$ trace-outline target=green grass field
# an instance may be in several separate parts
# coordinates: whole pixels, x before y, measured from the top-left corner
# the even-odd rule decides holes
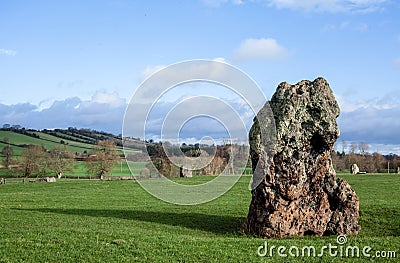
[[[72,177],[76,177],[76,178],[85,176],[85,177],[89,176],[87,168],[84,161],[76,162],[73,171],[66,171],[63,175],[69,178]],[[121,162],[117,162],[114,167],[111,173],[106,176],[125,176],[130,175],[130,171],[127,162],[122,160]],[[132,165],[133,171],[135,175],[139,175],[141,170],[146,166],[147,162],[130,162]],[[4,169],[0,169],[0,177],[16,177],[16,175],[11,171]],[[50,172],[45,176],[55,176],[54,172]],[[94,179],[97,176],[92,175]]]
[[[375,260],[379,262],[397,262],[400,256],[400,200],[399,196],[400,184],[400,175],[377,175],[369,174],[357,176],[344,176],[355,189],[360,199],[360,222],[362,229],[359,235],[348,237],[347,245],[370,246],[374,250],[393,250],[397,252],[397,259],[344,258],[325,256],[317,259],[305,257],[293,258],[280,258],[275,252],[273,259],[257,256],[257,249],[267,241],[270,246],[296,246],[300,247],[313,245],[318,248],[330,244],[337,245],[335,237],[310,237],[266,240],[245,235],[239,232],[241,223],[245,220],[251,196],[247,189],[249,177],[244,177],[226,194],[212,202],[195,206],[179,206],[165,203],[149,195],[134,181],[60,180],[56,183],[23,183],[0,185],[0,262],[173,262],[273,262],[312,262],[316,260],[321,262],[336,262],[351,261],[362,262]],[[196,183],[201,183],[210,179],[209,177],[196,177],[192,178],[176,178],[177,183],[191,180]]]
[[[126,161],[120,161],[122,162],[117,162],[113,169],[111,174],[107,175],[110,176],[125,176],[130,175],[130,171],[128,165]],[[87,168],[84,162],[77,162],[75,166],[75,168],[73,172],[66,172],[65,175],[70,176],[78,177],[79,176],[86,176],[88,175]],[[146,166],[147,162],[130,162],[132,165],[133,171],[135,175],[139,175],[141,170]]]

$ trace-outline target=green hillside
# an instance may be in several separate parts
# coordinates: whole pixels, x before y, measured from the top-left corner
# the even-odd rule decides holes
[[[19,130],[7,129],[0,129],[0,150],[9,144],[13,149],[15,156],[20,156],[23,150],[26,145],[37,145],[42,146],[48,150],[59,145],[65,145],[69,151],[79,153],[90,152],[98,141],[103,140],[110,139],[115,141],[122,157],[123,153],[122,141],[120,137],[114,135],[87,129],[68,128],[64,130],[60,129],[52,130],[44,130],[40,131],[20,129]],[[131,148],[125,151],[130,154],[141,152],[142,144],[135,140],[131,139],[129,144]]]
[[[20,134],[12,131],[0,131],[0,138],[1,148],[9,144],[14,149],[14,155],[19,156],[26,145],[37,145],[45,147],[46,149],[50,149],[58,145],[61,145],[61,139],[44,133],[39,132],[35,132],[40,138],[35,138],[24,134]],[[76,152],[80,153],[85,151],[89,151],[93,148],[93,144],[86,144],[72,141],[64,140],[64,144],[66,145],[68,150],[72,152]]]

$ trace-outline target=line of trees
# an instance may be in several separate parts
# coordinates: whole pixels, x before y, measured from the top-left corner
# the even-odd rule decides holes
[[[352,142],[348,144],[344,141],[342,141],[342,152],[336,150],[332,152],[332,160],[334,167],[337,172],[349,172],[351,165],[356,163],[360,170],[361,171],[372,173],[387,173],[389,165],[389,172],[396,173],[398,168],[400,165],[400,156],[393,154],[387,155],[383,155],[377,152],[372,153],[368,153],[369,147],[368,143],[362,142],[358,143]],[[161,143],[156,143],[150,140],[146,145],[147,151],[154,165],[161,174],[174,174],[171,170],[175,172],[175,177],[178,170],[169,160],[165,153]],[[214,150],[216,150],[215,156],[212,161],[208,166],[197,172],[201,174],[219,174],[226,166],[228,164],[230,148],[226,145],[224,146],[216,146]],[[187,157],[198,157],[201,153],[199,145],[191,145],[181,144],[183,146],[169,147],[169,154],[182,151]],[[247,167],[251,167],[250,159],[247,164]],[[210,147],[210,153],[214,147]]]
[[[370,173],[379,173],[388,171],[388,165],[390,172],[397,172],[397,168],[400,167],[400,156],[394,154],[384,155],[377,152],[371,153],[368,152],[370,146],[364,142],[355,143],[357,142],[346,143],[345,141],[341,141],[341,151],[338,150],[336,145],[336,150],[332,154],[332,159],[334,167],[337,172],[348,172],[352,164],[356,164],[360,169],[360,171],[364,171]],[[346,154],[346,149],[348,151]]]
[[[224,145],[199,145],[201,144],[188,145],[184,143],[180,146],[172,144],[168,142],[155,142],[151,140],[146,141],[146,149],[151,161],[153,165],[149,164],[147,166],[151,176],[159,174],[168,177],[175,177],[180,176],[180,167],[173,163],[168,156],[181,157],[191,157],[195,158],[204,155],[203,160],[208,158],[209,155],[214,157],[204,166],[200,159],[198,164],[202,167],[197,169],[193,167],[195,174],[200,175],[216,175],[221,173],[225,170],[234,173],[234,168],[230,160],[233,153],[235,156],[236,160],[245,160],[242,166],[246,166],[248,162],[248,158],[244,145],[232,145],[228,144]],[[168,144],[167,148],[168,154],[164,150],[163,145]],[[127,160],[133,160],[129,155]]]
[[[50,173],[60,178],[67,172],[73,172],[76,165],[76,155],[68,150],[65,145],[58,145],[47,151],[43,146],[33,145],[29,145],[24,148],[21,155],[18,159],[14,157],[13,148],[9,145],[4,147],[1,153],[3,157],[2,160],[2,164],[5,169],[9,170],[11,174],[27,178],[48,176]],[[112,140],[99,141],[94,148],[91,154],[85,158],[85,162],[88,173],[98,176],[102,180],[105,175],[110,173],[112,169],[116,164],[119,159],[119,154],[114,141]]]

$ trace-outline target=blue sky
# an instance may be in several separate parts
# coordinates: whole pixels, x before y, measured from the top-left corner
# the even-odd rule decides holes
[[[342,132],[341,139],[348,141],[364,141],[370,144],[370,151],[391,152],[400,153],[400,93],[400,20],[398,16],[400,9],[400,2],[392,0],[313,0],[297,1],[293,0],[215,1],[136,1],[111,0],[107,1],[0,1],[0,123],[20,124],[31,128],[62,128],[70,126],[95,128],[120,134],[124,110],[136,87],[155,70],[176,62],[193,59],[219,59],[236,66],[251,76],[263,90],[266,97],[270,98],[278,84],[283,81],[295,83],[303,79],[314,79],[321,76],[327,79],[333,89],[342,111],[338,121]]]

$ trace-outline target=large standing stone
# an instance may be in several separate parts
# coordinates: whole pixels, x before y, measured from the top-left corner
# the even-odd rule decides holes
[[[260,118],[266,110],[268,104],[259,112],[249,133],[250,151],[254,175],[253,179],[262,177],[261,183],[252,191],[252,199],[249,210],[246,227],[248,232],[257,235],[267,237],[281,237],[299,235],[357,234],[361,228],[358,224],[359,210],[359,200],[355,192],[345,180],[337,177],[332,165],[331,152],[339,133],[336,121],[340,111],[339,107],[329,86],[325,79],[319,78],[314,81],[302,81],[294,86],[284,82],[279,85],[269,104],[273,112],[276,129],[276,143],[273,147],[272,154],[268,154],[268,144],[263,143],[260,126],[269,126],[272,122]]]

